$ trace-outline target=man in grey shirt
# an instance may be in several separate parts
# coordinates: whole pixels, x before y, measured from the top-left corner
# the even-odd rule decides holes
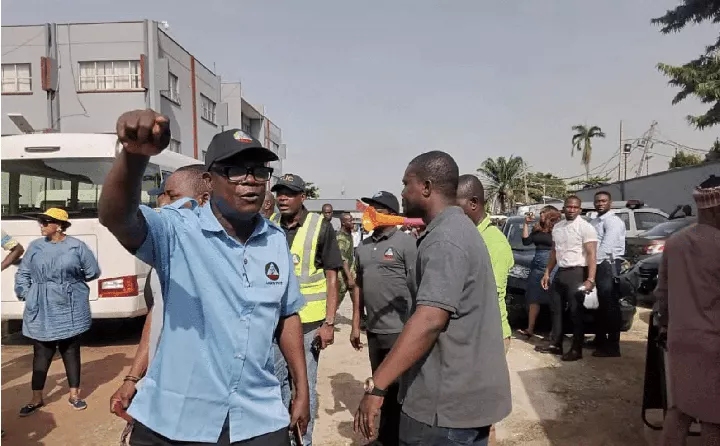
[[[478,231],[455,203],[459,176],[458,167],[453,158],[444,152],[434,151],[417,156],[407,168],[403,180],[403,200],[408,217],[422,217],[428,227],[418,240],[418,258],[411,287],[414,297],[413,312],[390,353],[365,384],[365,395],[356,414],[354,427],[368,439],[374,437],[374,420],[381,406],[388,386],[403,374],[401,396],[403,400],[399,437],[401,445],[420,445],[427,446],[460,444],[487,445],[490,426],[506,417],[511,411],[509,374],[505,358],[496,287],[488,251]]]
[[[411,236],[399,230],[394,226],[376,228],[371,237],[364,239],[356,249],[355,255],[356,277],[356,287],[353,294],[353,311],[351,343],[356,350],[361,350],[360,335],[361,316],[365,308],[367,311],[367,334],[370,363],[373,372],[378,368],[393,347],[407,319],[411,303],[411,295],[407,278],[415,268],[417,253],[416,240]],[[401,409],[398,399],[399,385],[395,382],[388,387],[382,406],[377,446],[398,446],[398,433]],[[391,192],[382,191],[369,198],[362,198],[363,202],[375,208],[378,213],[397,215],[399,208],[398,199]]]

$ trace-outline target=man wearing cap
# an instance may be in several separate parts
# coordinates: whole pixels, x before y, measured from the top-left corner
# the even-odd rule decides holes
[[[701,427],[701,443],[705,445],[720,444],[720,338],[720,177],[713,175],[696,189],[693,195],[698,211],[697,223],[675,234],[666,241],[664,249],[657,288],[655,294],[658,300],[662,332],[667,334],[667,356],[669,372],[668,380],[673,404],[667,411],[664,424],[662,446],[684,445],[692,421],[699,420]]]
[[[212,192],[208,206],[199,206],[195,200],[184,198],[157,211],[139,204],[143,175],[150,157],[159,154],[170,142],[169,120],[151,110],[139,110],[122,114],[117,123],[118,138],[123,146],[106,178],[99,204],[99,219],[131,253],[155,268],[160,280],[165,306],[163,331],[155,357],[128,411],[135,420],[130,446],[192,444],[245,445],[288,445],[288,428],[295,425],[302,433],[309,417],[308,390],[302,343],[302,329],[297,313],[305,303],[291,269],[292,261],[282,230],[259,215],[268,179],[273,171],[266,164],[277,159],[276,155],[241,130],[233,129],[215,135],[208,148],[205,163],[207,170],[203,177]],[[273,338],[277,341],[289,364],[296,386],[291,417],[283,405],[279,385],[272,368]]]
[[[334,341],[335,316],[338,304],[338,271],[343,268],[343,262],[334,231],[330,223],[317,214],[308,212],[303,203],[306,197],[306,184],[299,175],[285,174],[271,189],[276,193],[276,197],[279,214],[275,216],[274,222],[278,223],[285,232],[292,256],[295,272],[300,284],[300,290],[307,303],[299,312],[304,336],[305,359],[307,366],[307,375],[310,391],[310,407],[311,415],[315,413],[317,405],[316,384],[319,353]],[[276,350],[275,372],[281,382],[283,399],[287,406],[290,402],[291,388],[284,359]],[[311,418],[303,441],[306,446],[312,444],[313,419]]]
[[[377,227],[370,238],[363,240],[356,250],[356,287],[353,293],[353,310],[351,343],[356,350],[361,350],[360,335],[361,315],[367,310],[366,328],[368,341],[368,352],[373,374],[389,353],[402,330],[409,313],[412,300],[407,278],[414,269],[417,256],[416,239],[393,226]],[[399,384],[395,382],[387,388],[381,411],[378,444],[384,446],[397,445],[401,410],[401,406],[398,400]],[[391,192],[381,191],[370,198],[364,197],[362,201],[375,208],[377,213],[395,215],[399,213],[399,201]]]

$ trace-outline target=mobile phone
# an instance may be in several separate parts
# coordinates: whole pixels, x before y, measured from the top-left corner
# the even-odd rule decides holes
[[[292,430],[293,432],[293,437],[295,441],[295,445],[298,446],[304,446],[304,444],[302,434],[298,423],[296,423]]]

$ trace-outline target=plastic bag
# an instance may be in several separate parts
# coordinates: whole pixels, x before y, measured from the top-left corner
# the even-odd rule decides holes
[[[597,289],[593,287],[593,290],[585,293],[583,305],[586,309],[597,309],[599,306],[599,302],[597,294]]]

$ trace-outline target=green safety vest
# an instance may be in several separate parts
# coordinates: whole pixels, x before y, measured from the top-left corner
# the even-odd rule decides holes
[[[303,224],[298,229],[290,249],[294,265],[295,274],[298,278],[301,292],[305,298],[307,304],[300,310],[299,315],[302,323],[308,323],[320,321],[326,319],[327,281],[323,270],[316,267],[315,261],[322,222],[321,216],[314,213],[308,213]],[[271,216],[271,221],[280,225],[280,214],[276,213]]]

